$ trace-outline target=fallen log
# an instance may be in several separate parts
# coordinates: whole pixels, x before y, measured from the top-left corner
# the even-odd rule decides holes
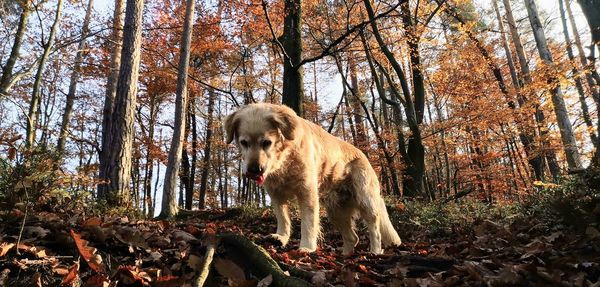
[[[283,271],[276,261],[271,258],[265,249],[257,245],[242,235],[227,233],[217,235],[220,245],[226,249],[229,253],[239,255],[236,259],[244,262],[244,265],[252,269],[252,273],[262,278],[272,274],[273,280],[272,286],[279,287],[306,287],[312,285],[308,282],[299,278],[287,275]]]

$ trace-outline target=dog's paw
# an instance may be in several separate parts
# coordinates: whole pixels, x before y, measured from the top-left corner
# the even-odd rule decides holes
[[[278,234],[274,233],[276,234],[270,234],[268,238],[269,238],[280,244],[282,246],[286,246],[289,240],[289,236],[285,236]]]

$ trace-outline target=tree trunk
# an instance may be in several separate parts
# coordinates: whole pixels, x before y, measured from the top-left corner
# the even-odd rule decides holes
[[[556,77],[550,75],[548,82],[551,86],[552,101],[558,124],[561,135],[562,142],[568,165],[570,169],[581,169],[581,164],[580,156],[577,148],[577,143],[573,131],[572,125],[569,119],[567,110],[559,83]],[[547,66],[553,66],[553,62],[551,54],[546,42],[545,34],[539,18],[536,5],[534,0],[525,0],[526,7],[536,43],[537,48],[541,58]]]
[[[149,109],[150,111],[150,117],[148,125],[148,135],[147,137],[148,141],[147,146],[148,146],[147,150],[145,168],[145,175],[143,187],[144,193],[144,208],[148,212],[146,214],[149,218],[154,217],[154,211],[152,191],[152,184],[154,161],[154,156],[152,155],[151,148],[153,148],[154,142],[154,137],[156,120],[159,108],[157,103],[156,96],[151,96]]]
[[[529,66],[516,24],[512,11],[510,0],[503,0],[505,11],[510,32],[518,59],[522,78],[524,83],[528,85],[532,83],[532,80]],[[547,133],[545,116],[543,112],[539,107],[539,103],[533,102],[525,95],[521,95],[522,107],[526,107],[533,104],[535,108],[535,119],[538,126],[543,127],[539,134],[544,138]],[[534,166],[534,172],[537,180],[544,180],[545,175],[544,174],[544,157],[540,156],[536,156],[529,159],[530,165]],[[548,163],[553,178],[558,178],[560,170],[557,165],[556,161],[556,157],[553,151],[546,154],[545,157]],[[528,155],[532,153],[536,154],[540,152],[534,150],[535,146],[529,152],[526,146],[525,150]],[[547,145],[546,140],[542,139],[542,144]],[[525,120],[529,119],[527,114]],[[535,132],[535,130],[531,130],[530,132]]]
[[[105,186],[103,194],[109,206],[121,205],[127,207],[131,206],[130,184],[131,178],[132,152],[132,146],[134,134],[134,116],[136,103],[138,75],[139,71],[141,40],[142,20],[144,0],[127,0],[124,26],[122,56],[117,85],[116,89],[114,109],[112,113],[112,124],[109,132],[111,141],[108,146],[107,163],[104,173],[109,181]]]
[[[105,98],[103,109],[102,128],[102,137],[101,148],[99,156],[99,179],[106,181],[109,175],[106,172],[110,163],[108,158],[110,157],[112,137],[111,130],[113,122],[112,118],[116,93],[116,84],[118,80],[123,40],[123,25],[125,13],[125,0],[115,0],[115,8],[113,17],[112,38],[113,44],[111,52],[111,61],[109,73],[107,79]],[[101,182],[98,186],[98,192],[97,197],[107,199],[108,184]]]
[[[185,125],[181,158],[180,168],[178,173],[180,182],[180,195],[178,199],[180,207],[188,210],[192,210],[193,192],[193,185],[190,180],[190,161],[187,149],[189,145],[190,124],[189,117],[189,110],[190,106],[189,103],[185,114],[186,118]]]
[[[54,20],[48,38],[47,42],[43,44],[43,53],[39,61],[38,67],[33,86],[32,97],[30,102],[26,130],[26,143],[27,147],[32,147],[35,140],[36,129],[39,113],[39,106],[41,99],[41,85],[44,69],[54,42],[55,36],[61,17],[63,5],[63,0],[59,0],[57,4],[57,8]]]
[[[215,93],[214,90],[208,90],[209,94],[207,110],[207,115],[208,117],[207,122],[204,152],[203,157],[201,178],[200,181],[200,194],[199,207],[201,210],[205,208],[207,188],[208,179],[210,167],[211,152],[212,144],[213,124],[214,120],[213,116],[214,110]]]
[[[575,64],[575,58],[571,43],[571,41],[569,33],[564,5],[564,0],[558,0],[562,26],[566,45],[567,54],[572,66],[571,72],[574,78],[576,89],[578,93],[582,112],[582,115],[589,132],[591,141],[596,149],[598,146],[598,140],[597,133],[594,131],[595,127],[590,117],[588,105],[587,105],[585,93],[581,77],[578,76],[579,72]]]
[[[586,81],[591,91],[592,97],[596,105],[598,111],[600,106],[600,82],[596,82],[593,77],[593,73],[597,74],[594,65],[589,65],[586,57],[576,24],[570,5],[570,1],[566,1],[565,5],[566,9],[573,32],[574,42],[575,40],[575,45],[578,51],[578,56],[582,67],[585,72]],[[596,131],[600,134],[600,129]]]
[[[81,63],[83,59],[83,51],[85,48],[85,42],[89,29],[89,24],[91,16],[91,12],[93,5],[93,0],[88,0],[87,10],[85,15],[81,33],[74,64],[70,79],[70,82],[64,111],[57,146],[57,152],[61,155],[64,151],[65,147],[72,114],[73,107],[76,95],[77,85],[80,75]]]
[[[23,10],[20,16],[12,48],[8,59],[3,67],[2,71],[2,75],[0,79],[0,100],[7,94],[11,87],[14,82],[13,70],[17,60],[18,60],[20,54],[20,50],[24,39],[24,35],[27,29],[28,20],[31,13],[30,1],[23,1],[21,5],[22,10]]]
[[[301,30],[302,26],[301,13],[301,0],[285,0],[285,9],[284,30],[282,38],[282,43],[284,50],[284,68],[282,98],[282,103],[290,107],[300,116],[304,116],[303,104],[304,98],[303,67],[299,65],[302,59],[302,45]]]
[[[197,156],[197,131],[195,109],[195,96],[191,95],[190,98],[190,102],[188,106],[188,123],[191,127],[192,136],[191,143],[191,157],[189,174],[188,179],[188,186],[189,190],[186,190],[186,203],[185,208],[191,211],[192,207],[194,190],[193,187],[195,183],[195,179]]]
[[[415,70],[421,71],[419,66],[420,60],[418,50],[418,43],[412,43],[416,38],[409,39],[409,45],[412,45],[411,54],[411,70],[413,70],[413,81],[417,81],[413,86],[415,95],[413,100],[412,93],[409,87],[407,78],[402,68],[394,56],[385,43],[380,33],[375,20],[375,15],[370,0],[363,0],[368,15],[373,33],[382,52],[390,63],[396,74],[400,83],[404,97],[404,107],[407,119],[408,126],[411,132],[408,141],[406,152],[409,160],[406,164],[406,171],[407,176],[403,178],[404,195],[409,196],[423,195],[423,179],[425,171],[425,161],[424,163],[425,152],[421,137],[420,122],[422,123],[424,103],[424,89],[419,85],[422,85],[422,75],[414,76]],[[410,32],[412,28],[408,28],[407,32]]]
[[[358,147],[364,154],[368,156],[368,146],[369,146],[366,129],[365,128],[362,109],[359,102],[361,97],[358,81],[357,69],[355,61],[351,53],[348,58],[348,66],[349,64],[351,86],[350,88],[353,96],[348,98],[350,106],[352,110],[353,121],[356,134],[354,145]]]
[[[589,26],[592,37],[592,43],[596,46],[600,46],[600,0],[578,0],[578,1],[587,20]],[[592,54],[595,47],[591,46]]]
[[[595,85],[591,85],[592,88],[597,90],[600,85],[600,77],[595,68],[595,62],[596,58],[594,54],[595,52],[595,48],[600,48],[600,0],[578,0],[578,1],[587,20],[592,36],[592,44],[590,48],[591,52],[590,57],[591,61],[589,65],[591,68],[592,75],[595,81]],[[595,151],[589,167],[596,169],[597,177],[600,173],[600,144]],[[597,114],[598,118],[597,125],[597,129],[600,133],[600,109],[597,108]],[[597,107],[600,107],[600,99],[596,98]]]
[[[186,10],[184,26],[181,43],[178,76],[177,83],[174,131],[168,158],[168,163],[165,175],[165,180],[163,192],[162,208],[160,217],[171,218],[178,214],[176,196],[177,174],[181,160],[185,123],[186,119],[185,114],[187,110],[187,86],[188,70],[190,55],[190,47],[194,20],[195,0],[186,0]]]

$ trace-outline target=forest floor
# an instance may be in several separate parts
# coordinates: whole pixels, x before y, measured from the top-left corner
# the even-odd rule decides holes
[[[365,227],[359,224],[360,243],[354,256],[341,256],[341,236],[323,219],[323,237],[317,252],[309,254],[298,252],[299,222],[295,219],[293,240],[285,247],[278,246],[266,236],[275,231],[275,219],[270,209],[248,208],[191,212],[184,212],[176,221],[135,219],[125,216],[95,216],[85,209],[54,206],[52,211],[27,211],[18,207],[0,213],[0,286],[193,286],[202,270],[209,250],[215,250],[205,286],[528,286],[600,286],[600,204],[597,197],[585,195],[535,196],[516,204],[498,204],[491,206],[472,200],[455,203],[428,203],[408,202],[389,205],[390,214],[403,240],[403,246],[386,249],[383,255],[369,255]],[[270,255],[278,264],[265,269],[263,254]],[[263,253],[251,241],[265,249]],[[292,277],[300,278],[294,281],[283,280]]]

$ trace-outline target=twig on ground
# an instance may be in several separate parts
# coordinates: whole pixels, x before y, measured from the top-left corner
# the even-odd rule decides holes
[[[199,274],[198,277],[194,283],[193,287],[199,287],[203,286],[208,276],[215,251],[215,245],[212,241],[207,245],[206,256]]]

